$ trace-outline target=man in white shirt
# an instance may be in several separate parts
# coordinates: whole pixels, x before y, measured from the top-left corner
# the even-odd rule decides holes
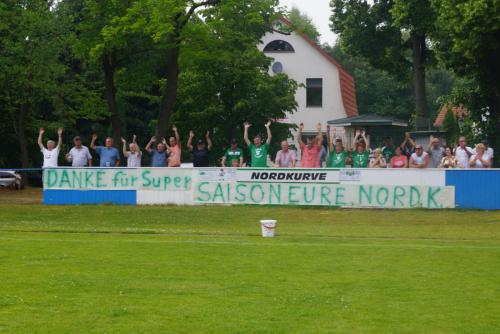
[[[459,138],[459,146],[456,148],[455,153],[455,157],[460,167],[465,168],[469,168],[470,166],[470,162],[469,164],[470,159],[473,154],[472,150],[470,147],[466,146],[467,142],[465,136],[464,138],[463,136]]]
[[[66,158],[72,165],[72,167],[85,167],[87,166],[92,167],[92,157],[87,147],[82,145],[82,141],[80,137],[76,136],[73,140],[75,146],[72,148],[66,156]]]
[[[42,139],[44,132],[44,128],[39,128],[38,144],[39,146],[44,158],[44,160],[42,168],[58,167],[58,158],[60,149],[62,142],[62,135],[63,129],[59,128],[57,132],[58,134],[58,140],[57,147],[54,141],[50,140],[47,141],[47,147],[45,148],[43,144]]]

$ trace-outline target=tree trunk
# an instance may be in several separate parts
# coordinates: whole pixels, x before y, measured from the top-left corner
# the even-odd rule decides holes
[[[176,101],[178,85],[179,71],[179,61],[180,47],[176,46],[170,50],[167,59],[166,85],[162,97],[158,118],[156,135],[164,138],[167,132],[168,123]]]
[[[122,133],[121,135],[122,122],[119,115],[116,100],[115,74],[116,68],[116,51],[114,50],[109,54],[104,54],[102,60],[102,64],[105,76],[105,95],[108,107],[111,114],[111,124],[113,133],[112,136],[116,146],[121,142]]]
[[[20,153],[20,158],[21,168],[29,168],[29,158],[28,149],[27,144],[28,146],[26,135],[26,129],[28,113],[29,108],[27,104],[23,102],[21,105],[18,120],[18,134]],[[27,175],[26,171],[21,173],[23,186],[27,184]]]
[[[416,106],[416,130],[430,130],[430,123],[428,111],[427,102],[425,83],[425,51],[426,53],[425,37],[412,33],[411,35],[413,67],[414,83]]]

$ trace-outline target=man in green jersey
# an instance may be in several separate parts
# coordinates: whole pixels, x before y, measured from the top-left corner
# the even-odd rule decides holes
[[[329,156],[327,162],[327,168],[344,168],[346,163],[346,159],[347,155],[344,146],[347,142],[345,134],[345,130],[342,128],[340,132],[343,137],[336,137],[336,128],[333,129],[333,137],[330,133],[330,128],[331,127],[327,126],[327,137],[329,145]]]
[[[244,140],[251,152],[251,167],[267,167],[267,157],[269,145],[271,141],[272,135],[270,128],[271,123],[269,120],[265,125],[267,132],[267,139],[265,143],[266,144],[262,144],[262,139],[260,135],[255,136],[252,144],[248,137],[248,130],[251,126],[251,124],[247,122],[244,123]]]
[[[353,153],[352,155],[353,165],[354,168],[367,168],[369,161],[369,142],[366,137],[365,131],[361,130],[356,130],[356,132],[352,147]],[[363,139],[358,141],[359,137]]]
[[[238,147],[238,143],[237,139],[233,138],[231,141],[231,146],[226,151],[222,159],[222,166],[225,167],[242,167],[243,165],[244,158],[243,157],[243,151],[242,149]]]
[[[395,146],[394,146],[392,137],[388,137],[390,136],[384,138],[384,146],[382,149],[382,154],[385,159],[387,163],[389,163],[391,159],[395,154]]]

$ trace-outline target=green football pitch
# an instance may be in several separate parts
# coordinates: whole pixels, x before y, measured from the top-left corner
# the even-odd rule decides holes
[[[500,213],[472,211],[423,211],[341,210],[317,208],[237,207],[124,207],[110,206],[44,207],[38,204],[6,204],[0,205],[0,333],[425,333],[500,333]],[[265,218],[278,219],[277,238],[265,239],[260,236],[259,220]]]

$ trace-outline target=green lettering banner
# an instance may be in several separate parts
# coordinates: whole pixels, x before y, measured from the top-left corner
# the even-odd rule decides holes
[[[194,202],[201,204],[252,204],[275,205],[315,205],[359,208],[363,207],[374,208],[427,208],[431,209],[454,208],[454,187],[436,186],[393,186],[371,185],[313,184],[265,183],[230,182],[198,182],[194,188]]]
[[[44,169],[44,189],[79,190],[132,190],[181,191],[186,191],[191,190],[192,178],[192,171],[188,169],[166,169],[144,168],[138,169],[122,168],[55,168],[53,169]]]

